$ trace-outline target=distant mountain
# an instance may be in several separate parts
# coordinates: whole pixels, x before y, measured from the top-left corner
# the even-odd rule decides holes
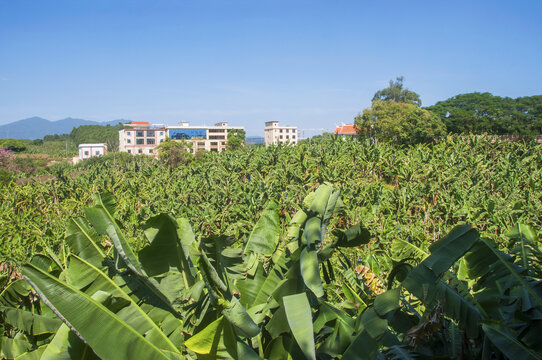
[[[130,120],[122,119],[105,122],[100,122],[82,119],[67,118],[56,121],[52,121],[38,117],[33,117],[2,125],[0,125],[0,138],[27,139],[41,139],[46,135],[63,134],[70,133],[74,127],[77,127],[83,125],[115,125],[120,122],[123,123],[130,122]]]

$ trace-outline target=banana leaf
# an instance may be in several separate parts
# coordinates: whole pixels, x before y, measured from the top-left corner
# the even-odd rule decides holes
[[[25,264],[23,268],[23,275],[36,291],[42,300],[54,311],[73,332],[89,345],[98,356],[104,359],[138,358],[157,359],[169,359],[170,357],[160,350],[103,305],[69,285],[62,282],[30,264]]]
[[[292,333],[297,343],[302,350],[307,359],[316,360],[312,315],[311,308],[305,293],[299,293],[301,294],[290,295],[283,298],[284,309],[287,320]]]

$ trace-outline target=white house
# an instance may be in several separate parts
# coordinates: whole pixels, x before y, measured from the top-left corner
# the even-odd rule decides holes
[[[91,157],[99,156],[103,155],[107,153],[107,145],[104,143],[96,143],[90,144],[79,144],[79,152],[78,156],[73,159],[74,163],[83,160],[87,159]]]

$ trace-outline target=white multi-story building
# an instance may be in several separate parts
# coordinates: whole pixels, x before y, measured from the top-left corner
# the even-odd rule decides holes
[[[265,137],[265,145],[289,144],[295,145],[298,141],[298,132],[297,127],[293,126],[279,126],[277,121],[270,121],[265,123]]]
[[[193,153],[199,150],[212,151],[220,152],[226,149],[226,145],[228,138],[228,134],[234,130],[244,130],[244,127],[237,127],[229,126],[227,122],[221,122],[217,123],[213,126],[190,126],[188,122],[180,122],[178,126],[167,126],[167,136],[174,140],[183,140],[192,144],[191,148]]]
[[[79,152],[78,157],[73,157],[73,162],[75,163],[79,161],[87,159],[92,157],[104,155],[107,151],[107,145],[104,143],[88,143],[86,144],[79,144],[78,148]]]
[[[148,122],[134,122],[127,124],[125,124],[123,129],[119,130],[119,151],[134,154],[141,154],[157,156],[154,151],[154,148],[164,141],[166,137],[166,129],[165,125],[152,125]]]

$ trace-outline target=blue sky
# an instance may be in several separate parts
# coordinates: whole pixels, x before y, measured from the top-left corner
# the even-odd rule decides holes
[[[477,91],[512,97],[542,95],[542,1],[324,1],[238,0],[152,1],[80,1],[0,0],[0,125],[35,115],[55,120],[67,117],[75,117],[101,121],[123,118],[170,124],[183,120],[195,125],[226,121],[233,125],[245,126],[249,135],[263,134],[263,121],[275,120],[304,129],[331,129],[342,122],[351,122],[358,112],[369,106],[373,94],[397,76],[403,75],[408,88],[420,94],[425,106],[461,93]]]

